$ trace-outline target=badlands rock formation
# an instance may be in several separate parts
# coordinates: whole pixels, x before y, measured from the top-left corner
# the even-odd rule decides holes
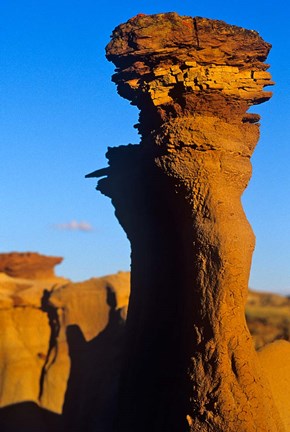
[[[62,259],[33,254],[15,254],[1,254],[2,271],[0,275],[0,338],[1,342],[0,365],[0,432],[37,431],[74,432],[99,430],[105,432],[111,430],[111,426],[120,361],[120,351],[129,293],[129,274],[125,273],[94,279],[81,283],[71,283],[66,279],[54,276],[52,263],[58,263]],[[37,274],[40,279],[32,279],[32,274]],[[43,277],[49,274],[49,279]]]
[[[42,404],[41,399],[43,395],[43,381],[46,376],[44,372],[48,365],[48,356],[52,341],[55,337],[54,325],[49,314],[44,311],[45,307],[44,293],[49,292],[64,284],[69,282],[65,279],[54,275],[54,266],[62,261],[62,258],[50,257],[33,253],[11,253],[9,254],[0,254],[0,328],[1,338],[0,373],[0,429],[5,432],[13,429],[13,423],[10,430],[3,422],[3,410],[13,405],[26,402],[35,403],[55,412],[59,410],[59,405],[63,403],[63,397],[61,391],[52,398],[50,402]],[[57,377],[60,390],[65,389],[68,369],[66,375]],[[14,422],[19,416],[11,415]]]
[[[90,280],[82,283],[73,283],[58,277],[37,280],[33,279],[16,278],[0,273],[0,325],[1,339],[0,372],[0,432],[50,432],[78,432],[84,430],[88,432],[112,432],[122,348],[123,344],[123,328],[128,302],[130,279],[129,273],[123,273]],[[251,292],[247,304],[247,318],[251,317],[250,326],[257,346],[262,346],[265,342],[279,338],[289,338],[289,333],[285,332],[287,319],[290,315],[290,299],[276,295]],[[269,346],[260,352],[260,359],[265,372],[269,379],[277,405],[283,412],[290,431],[289,365],[290,357],[290,344],[281,342],[273,347]],[[27,265],[26,254],[18,254],[18,263],[23,258]],[[261,328],[261,316],[265,325]],[[265,326],[269,330],[263,335]],[[179,291],[176,286],[175,298]],[[26,271],[24,263],[21,268]]]
[[[262,372],[245,320],[245,307],[252,253],[254,248],[254,235],[242,209],[240,198],[251,176],[251,156],[259,137],[259,116],[248,112],[248,107],[269,100],[271,93],[262,89],[272,83],[265,61],[270,47],[257,33],[217,21],[201,18],[181,17],[174,13],[146,16],[138,15],[115,29],[107,49],[107,58],[117,66],[113,80],[117,85],[119,94],[128,99],[140,109],[140,122],[137,127],[141,135],[141,143],[108,150],[109,168],[97,171],[88,176],[107,176],[99,181],[97,189],[111,198],[118,218],[131,243],[132,253],[131,293],[128,313],[126,352],[119,393],[119,412],[116,425],[116,431],[229,432],[280,431],[285,430],[273,402],[270,388]]]
[[[12,277],[20,278],[35,279],[47,279],[55,277],[54,271],[54,267],[62,262],[63,259],[60,257],[51,257],[29,252],[27,253],[15,253],[4,253],[0,254],[0,272]]]

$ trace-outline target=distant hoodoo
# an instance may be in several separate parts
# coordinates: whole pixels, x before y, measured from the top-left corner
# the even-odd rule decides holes
[[[33,279],[36,278],[40,279],[55,278],[54,267],[62,262],[64,258],[58,257],[54,257],[43,255],[33,252],[12,252],[10,253],[0,253],[0,272],[2,272],[9,276],[13,277]]]
[[[256,33],[220,21],[169,14],[138,15],[115,29],[107,49],[107,57],[117,68],[113,78],[120,94],[140,109],[138,129],[141,136],[141,144],[110,148],[107,153],[109,168],[93,172],[92,176],[102,177],[97,188],[111,198],[118,218],[131,243],[132,255],[131,294],[128,315],[124,366],[120,384],[119,409],[116,425],[117,432],[186,432],[246,432],[263,431],[274,432],[283,430],[269,390],[263,377],[245,320],[245,307],[252,253],[254,248],[254,235],[243,211],[240,198],[251,177],[251,156],[259,137],[259,115],[247,112],[250,106],[267,101],[272,95],[263,88],[273,84],[265,62],[271,46]]]

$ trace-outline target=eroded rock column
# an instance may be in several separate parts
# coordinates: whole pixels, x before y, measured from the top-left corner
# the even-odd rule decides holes
[[[231,432],[282,431],[266,381],[262,377],[244,315],[252,253],[254,248],[254,235],[242,209],[240,198],[251,176],[251,156],[259,137],[259,115],[247,113],[249,106],[269,100],[271,93],[263,91],[264,87],[272,84],[265,62],[270,47],[257,33],[209,19],[185,17],[171,13],[147,16],[140,15],[117,27],[107,48],[107,58],[117,66],[113,81],[117,84],[119,94],[140,108],[140,122],[137,126],[141,135],[141,144],[108,149],[109,168],[95,172],[91,176],[107,176],[99,181],[98,189],[111,198],[118,218],[131,243],[132,258],[131,294],[127,324],[127,341],[124,366],[120,387],[119,414],[116,423],[116,431],[177,432]]]

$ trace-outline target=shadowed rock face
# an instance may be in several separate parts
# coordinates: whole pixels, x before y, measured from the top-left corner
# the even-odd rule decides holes
[[[240,198],[251,176],[250,157],[259,138],[258,115],[246,113],[249,107],[270,99],[271,93],[263,91],[264,86],[273,84],[264,62],[271,47],[257,33],[217,21],[200,18],[181,17],[174,13],[147,16],[140,15],[117,27],[107,48],[107,56],[117,67],[113,80],[117,85],[119,94],[140,108],[140,122],[137,126],[141,135],[141,143],[108,150],[109,168],[95,172],[88,176],[107,176],[99,181],[97,189],[111,198],[118,218],[131,243],[132,253],[131,293],[127,323],[127,345],[119,398],[119,412],[116,431],[184,432],[279,431],[284,430],[273,406],[271,395],[262,377],[253,344],[245,322],[244,312],[252,254],[254,247],[254,235],[242,209]]]

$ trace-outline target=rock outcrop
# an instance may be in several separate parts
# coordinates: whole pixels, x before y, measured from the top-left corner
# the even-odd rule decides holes
[[[30,252],[23,253],[15,252],[10,253],[4,253],[0,254],[0,272],[12,277],[20,278],[35,279],[46,279],[50,278],[55,277],[54,271],[54,267],[62,262],[63,259],[60,257],[52,257]]]
[[[45,294],[69,282],[68,280],[54,275],[54,266],[62,261],[62,258],[44,256],[36,253],[11,253],[9,254],[0,254],[0,318],[1,344],[0,367],[0,407],[25,401],[33,401],[39,403],[39,399],[42,392],[42,379],[47,361],[47,356],[53,331],[52,325],[49,314],[44,311],[45,305]],[[63,396],[55,396],[46,407],[51,410],[56,412],[60,409],[58,405],[63,403]],[[66,382],[67,377],[65,375],[62,379]]]
[[[259,116],[248,112],[249,106],[269,100],[271,93],[262,89],[272,83],[265,61],[270,47],[257,33],[218,21],[201,18],[181,17],[174,13],[154,15],[138,15],[115,29],[107,49],[107,58],[117,66],[113,80],[117,85],[119,94],[128,99],[140,109],[140,123],[136,126],[141,134],[141,144],[108,149],[109,167],[92,173],[88,177],[105,177],[98,182],[98,189],[111,198],[118,218],[130,241],[132,251],[131,294],[128,314],[126,352],[120,387],[118,415],[116,425],[118,432],[178,431],[229,432],[280,431],[284,430],[262,371],[245,320],[245,307],[252,253],[254,248],[254,235],[242,209],[240,198],[251,176],[251,156],[259,137]]]
[[[0,272],[0,331],[1,335],[0,376],[0,432],[30,432],[34,430],[38,432],[78,432],[82,430],[89,432],[112,432],[116,403],[123,343],[124,328],[130,287],[130,273],[120,273],[93,279],[80,283],[72,283],[63,278],[54,278],[37,280],[12,277]],[[287,298],[276,295],[251,292],[247,304],[247,317],[251,319],[250,328],[258,347],[277,338],[289,338],[289,334],[281,331],[289,314],[290,302]],[[289,344],[281,342],[274,351],[271,347],[267,347],[259,353],[262,365],[271,385],[277,406],[282,410],[289,430],[289,394],[287,387],[290,378],[289,363],[290,359]],[[269,319],[268,327],[272,330],[264,334],[260,322],[262,316],[265,327]],[[174,299],[179,294],[177,285]]]
[[[31,279],[31,266],[27,259],[31,254],[13,254],[13,261],[21,271],[21,276],[29,274],[29,278],[9,276],[0,272],[0,334],[1,338],[0,357],[0,432],[33,431],[44,432],[48,430],[78,432],[82,430],[107,432],[111,430],[120,364],[121,348],[129,294],[129,272],[97,278],[81,283],[72,283],[67,279],[56,277],[45,279]],[[46,257],[38,255],[37,276],[43,275],[46,271]],[[40,261],[44,262],[44,272],[41,268]]]
[[[55,290],[50,297],[50,305],[58,311],[61,321],[58,346],[63,346],[62,350],[63,354],[56,352],[56,360],[48,374],[47,384],[44,382],[44,393],[48,402],[49,395],[57,392],[49,384],[58,382],[57,377],[61,376],[62,365],[67,357],[67,349],[69,354],[70,366],[69,374],[66,375],[66,387],[62,393],[64,400],[64,405],[60,407],[65,423],[68,432],[93,431],[111,432],[117,395],[117,389],[121,360],[121,347],[123,343],[123,332],[127,309],[129,293],[129,273],[119,272],[118,274],[91,279],[82,283],[73,283]]]

